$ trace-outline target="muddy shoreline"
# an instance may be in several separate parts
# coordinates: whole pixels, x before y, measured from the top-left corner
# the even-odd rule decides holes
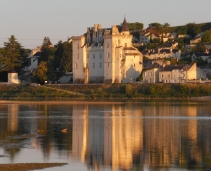
[[[23,171],[36,170],[34,169],[39,170],[52,167],[60,167],[65,165],[68,163],[19,163],[17,164],[0,164],[0,170],[3,171]]]

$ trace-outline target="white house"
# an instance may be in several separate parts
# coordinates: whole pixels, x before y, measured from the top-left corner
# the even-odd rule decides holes
[[[143,71],[143,82],[146,83],[158,83],[159,81],[159,72],[162,68],[162,65],[161,65],[156,62],[154,62],[154,63],[146,68],[145,67],[145,71]]]
[[[88,28],[86,33],[84,35],[72,37],[73,55],[73,82],[76,83],[124,83],[135,82],[137,77],[139,77],[142,70],[142,66],[143,60],[142,55],[137,49],[132,46],[132,36],[129,31],[128,26],[126,19],[124,19],[121,32],[119,32],[117,27],[113,26],[107,29],[102,29],[102,26],[99,24],[95,24],[93,28]]]
[[[194,63],[190,65],[186,64],[187,65],[167,65],[162,69],[159,72],[159,82],[168,83],[185,83],[189,81],[190,80],[206,79],[206,73],[199,69],[196,65],[196,63]]]
[[[36,69],[38,65],[38,59],[41,55],[41,46],[39,46],[37,47],[32,50],[27,58],[28,59],[28,63],[27,66],[26,66],[22,69],[25,71],[29,71],[33,69]]]
[[[211,57],[211,53],[207,52],[194,52],[191,57],[192,61],[196,61],[197,58],[200,58],[204,60],[204,61],[209,60],[207,59]]]
[[[143,50],[142,52],[143,56],[148,57],[150,59],[155,59],[170,58],[177,58],[179,60],[181,57],[181,50],[173,49],[158,48],[154,48],[154,49],[147,50]]]

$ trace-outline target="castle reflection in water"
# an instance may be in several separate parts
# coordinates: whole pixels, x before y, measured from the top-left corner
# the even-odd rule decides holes
[[[58,153],[66,156],[70,159],[76,160],[86,164],[88,168],[95,170],[100,170],[107,167],[116,170],[120,169],[124,170],[135,169],[139,168],[143,171],[146,167],[153,170],[158,167],[168,167],[177,166],[184,168],[201,165],[206,168],[211,168],[211,107],[208,103],[186,102],[181,103],[173,102],[141,102],[137,103],[127,102],[128,103],[100,104],[85,104],[63,105],[22,105],[14,104],[0,105],[0,145],[3,147],[6,153],[10,155],[12,159],[18,156],[17,154],[21,151],[22,147],[8,147],[1,143],[10,137],[29,135],[29,137],[16,139],[16,144],[27,140],[30,142],[30,146],[38,150],[41,150],[45,159],[49,158],[51,153]]]

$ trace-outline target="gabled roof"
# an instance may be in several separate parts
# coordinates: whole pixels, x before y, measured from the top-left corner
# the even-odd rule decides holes
[[[121,29],[122,32],[126,31],[129,32],[128,24],[125,18],[124,19],[122,26],[122,31]]]
[[[146,67],[145,69],[151,69],[158,68],[162,68],[162,67],[159,63],[155,62],[154,63]]]
[[[171,71],[177,69],[181,69],[185,66],[183,65],[167,65],[160,71]]]
[[[170,71],[178,69],[182,70],[183,68],[184,71],[188,71],[194,64],[190,65],[184,64],[182,65],[167,65],[160,71]]]
[[[32,56],[41,56],[41,53],[43,52],[37,52]]]
[[[196,52],[194,53],[196,57],[207,56],[211,56],[211,53],[200,52]]]

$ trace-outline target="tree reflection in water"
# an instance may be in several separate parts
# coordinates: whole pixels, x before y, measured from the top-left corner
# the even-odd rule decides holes
[[[22,153],[25,148],[30,152],[31,162],[38,159],[32,158],[36,151],[41,151],[43,158],[38,160],[45,162],[52,160],[53,156],[57,156],[58,161],[61,158],[76,161],[87,165],[87,168],[95,170],[102,170],[106,168],[112,170],[116,170],[120,169],[125,170],[135,169],[142,170],[152,170],[164,168],[182,168],[187,170],[196,168],[211,169],[211,160],[211,136],[210,132],[211,118],[210,114],[211,108],[210,102],[152,102],[138,102],[86,104],[71,104],[66,105],[60,104],[55,105],[45,104],[26,105],[20,104],[8,104],[0,105],[0,149],[3,149],[3,154],[0,153],[0,156],[9,156],[9,162],[13,162],[21,158],[28,157],[26,154]]]

